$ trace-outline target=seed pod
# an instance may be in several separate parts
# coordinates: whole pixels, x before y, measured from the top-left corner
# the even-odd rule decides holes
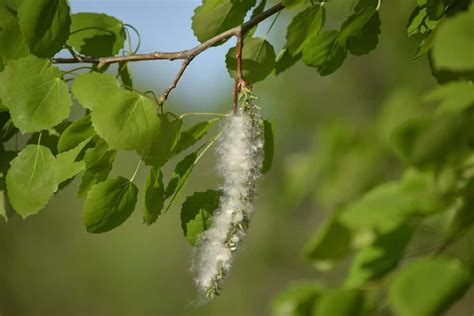
[[[234,254],[245,235],[253,208],[253,202],[256,191],[256,183],[259,178],[263,157],[263,145],[261,121],[257,106],[251,103],[251,94],[244,95],[242,104],[237,111],[229,116],[216,150],[218,158],[218,171],[224,180],[219,206],[214,214],[211,227],[200,235],[194,255],[192,269],[195,274],[195,282],[201,295],[210,298],[218,295],[223,278],[229,272]]]

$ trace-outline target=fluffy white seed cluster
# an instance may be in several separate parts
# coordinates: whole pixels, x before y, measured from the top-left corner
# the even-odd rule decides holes
[[[201,295],[210,298],[218,294],[222,280],[229,271],[231,266],[233,255],[245,235],[253,208],[253,201],[256,191],[256,182],[260,176],[263,154],[263,144],[261,122],[257,107],[253,105],[230,115],[217,147],[218,165],[218,170],[224,180],[219,206],[214,214],[211,227],[201,234],[195,251],[192,269],[195,274],[195,281]]]

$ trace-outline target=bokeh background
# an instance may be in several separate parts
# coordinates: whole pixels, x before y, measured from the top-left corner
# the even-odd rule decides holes
[[[436,84],[431,75],[426,58],[411,61],[417,44],[406,36],[406,22],[416,1],[383,1],[381,9],[382,31],[378,48],[367,56],[348,58],[342,68],[329,77],[320,77],[315,70],[299,64],[277,77],[272,76],[254,86],[263,115],[275,123],[275,158],[273,168],[260,183],[256,209],[244,248],[235,261],[232,272],[225,282],[223,294],[207,305],[195,307],[196,294],[189,269],[192,250],[183,235],[180,224],[180,202],[149,227],[142,223],[141,205],[124,225],[108,233],[96,235],[86,233],[81,218],[82,200],[76,199],[77,179],[67,188],[59,193],[40,214],[24,220],[16,216],[7,223],[0,221],[0,315],[267,315],[273,297],[291,282],[306,279],[336,283],[342,278],[341,269],[323,275],[316,272],[301,254],[302,247],[327,214],[340,204],[356,196],[376,183],[397,176],[400,167],[386,147],[384,137],[391,118],[404,111],[423,111],[418,97]],[[199,44],[191,31],[191,17],[198,0],[70,0],[73,12],[101,12],[112,15],[137,28],[142,36],[141,52],[179,50]],[[208,50],[195,59],[167,103],[167,109],[179,113],[201,111],[227,112],[230,107],[233,82],[227,72],[224,61],[226,52],[234,43],[230,41],[224,45]],[[180,62],[154,61],[131,64],[131,68],[137,90],[153,90],[158,94],[173,79]],[[220,181],[215,172],[213,152],[208,152],[193,174],[182,199],[193,192],[219,187]],[[282,47],[291,13],[282,13],[267,36],[270,21],[260,24],[257,34],[268,37],[278,51]],[[111,176],[122,175],[129,178],[139,159],[135,154],[120,154]],[[328,27],[339,25],[349,11],[350,1],[330,1]],[[472,289],[448,314],[454,316],[471,315],[474,296]],[[135,181],[138,186],[143,185],[147,172],[143,167]],[[365,138],[361,145],[347,155],[347,148]],[[169,176],[179,157],[169,163],[165,172]],[[339,153],[345,157],[342,162],[338,157]],[[373,143],[381,144],[373,150]]]

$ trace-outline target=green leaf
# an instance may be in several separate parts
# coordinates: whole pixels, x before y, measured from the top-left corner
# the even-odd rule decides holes
[[[262,174],[264,174],[268,172],[271,168],[273,160],[274,152],[274,131],[272,122],[270,122],[266,120],[263,121],[264,140],[264,144],[263,148],[264,154],[264,159],[263,161],[261,170]]]
[[[67,180],[72,178],[85,169],[86,165],[83,160],[77,161],[77,159],[81,152],[84,148],[90,141],[92,137],[90,137],[80,142],[75,148],[64,151],[57,155],[55,163],[55,172],[56,182],[58,185],[62,183]]]
[[[11,61],[0,75],[0,96],[3,102],[10,111],[13,122],[19,128],[22,133],[36,132],[56,126],[68,117],[72,103],[66,83],[61,78],[61,72],[57,67],[52,67],[50,61],[38,58],[33,56],[29,56]]]
[[[245,15],[249,9],[255,5],[256,0],[245,0],[241,1],[229,0],[203,0],[202,5],[197,7],[192,18],[192,28],[195,35],[201,43],[231,28],[243,23]]]
[[[319,5],[315,5],[307,8],[294,17],[288,27],[286,36],[287,42],[286,46],[293,57],[302,51],[304,45],[310,37],[318,33],[324,24],[325,20],[325,8]]]
[[[177,164],[165,191],[165,198],[167,199],[172,196],[172,197],[166,209],[169,209],[175,200],[186,184],[193,169],[198,155],[196,152],[190,154],[185,157]]]
[[[214,124],[220,120],[216,118],[206,121],[199,122],[187,129],[181,132],[180,137],[178,141],[173,149],[174,156],[180,153],[193,145],[205,136],[214,125]]]
[[[264,39],[259,37],[252,38],[244,39],[244,44],[242,52],[242,72],[245,80],[250,83],[255,83],[264,79],[271,73],[274,67],[276,56],[272,45]],[[231,77],[234,78],[236,73],[236,47],[232,47],[228,52],[226,56],[226,63],[228,71]]]
[[[303,49],[302,61],[308,66],[317,67],[319,73],[324,76],[332,73],[340,67],[345,59],[346,55],[345,49],[338,44],[338,31],[327,31],[329,32],[320,33],[308,39]]]
[[[154,223],[159,215],[160,215],[164,205],[165,195],[165,190],[163,182],[163,175],[160,169],[157,171],[152,167],[148,176],[147,177],[144,189],[144,197],[143,202],[144,210],[144,219],[147,224],[150,225]]]
[[[82,178],[78,193],[78,197],[85,197],[91,188],[95,184],[106,180],[112,168],[112,165],[115,159],[116,154],[116,150],[110,150],[105,142],[101,139],[96,139],[96,146],[92,148],[87,149],[84,158],[86,165],[86,169]]]
[[[84,55],[96,57],[103,57],[116,55],[123,47],[126,36],[122,21],[119,20],[114,17],[105,14],[91,13],[78,13],[71,16],[71,34],[67,42],[67,44],[71,46]]]
[[[440,101],[437,112],[441,114],[450,112],[454,112],[454,113],[463,111],[474,104],[474,85],[470,82],[460,81],[456,81],[437,87],[426,96],[424,100],[431,101]]]
[[[420,34],[424,34],[431,31],[436,28],[438,22],[430,20],[428,16],[426,6],[417,6],[413,11],[410,16],[408,21],[407,32],[408,36],[412,36]]]
[[[110,95],[118,94],[121,90],[119,82],[111,74],[103,74],[94,72],[82,74],[75,79],[72,87],[72,91],[83,107],[93,111],[94,105],[101,106],[108,103]]]
[[[173,148],[176,144],[179,138],[183,121],[181,119],[177,118],[171,113],[167,112],[159,116],[160,120],[160,126],[157,135],[154,135],[144,147],[136,149],[145,163],[154,167],[155,168],[159,168],[165,164],[173,155]]]
[[[186,198],[186,199],[182,206],[181,213],[181,225],[185,236],[189,243],[194,246],[198,240],[198,236],[210,226],[212,222],[212,216],[215,210],[218,208],[221,192],[214,190],[208,190],[204,192],[196,192],[192,195]]]
[[[472,276],[468,268],[459,261],[455,259],[435,258],[421,258],[408,263],[395,277],[389,287],[389,300],[393,309],[398,315],[409,316],[425,316],[440,315],[458,299],[462,296],[469,286],[472,280]]]
[[[468,11],[459,13],[454,16],[445,19],[439,26],[436,31],[432,53],[434,64],[437,69],[445,69],[459,71],[474,70],[474,55],[472,52],[472,43],[474,36],[474,7],[472,4]]]
[[[434,177],[431,173],[424,173],[408,169],[400,181],[393,181],[382,184],[367,193],[359,200],[353,203],[341,212],[339,219],[344,225],[367,235],[374,234],[375,232],[382,233],[391,231],[413,216],[421,216],[431,214],[440,210],[443,205],[443,199],[438,194]],[[372,241],[373,237],[362,241],[357,246],[362,247]]]
[[[360,290],[344,289],[334,289],[324,292],[320,297],[318,303],[315,307],[313,314],[319,316],[362,316],[367,315],[364,310],[364,298],[362,293]]]
[[[93,233],[101,233],[109,231],[119,226],[127,220],[135,209],[137,199],[138,191],[137,187],[127,179],[121,177],[114,179],[110,179],[104,182],[94,185],[89,192],[84,207],[83,220],[88,232]]]
[[[446,114],[435,118],[414,118],[409,120],[396,129],[392,136],[392,141],[398,154],[407,162],[415,166],[427,168],[438,166],[451,157],[458,155],[464,151],[468,150],[469,136],[470,134],[466,132],[466,126],[470,125],[471,120],[469,116],[460,114],[456,115],[450,114]]]
[[[40,57],[51,57],[61,49],[69,37],[71,20],[70,15],[70,9],[67,0],[24,0],[18,11],[19,23],[21,31],[32,53]]]
[[[276,296],[271,305],[271,316],[309,316],[313,315],[313,311],[318,299],[324,290],[322,286],[316,283],[310,282],[302,282],[293,284]]]
[[[154,102],[148,98],[138,93],[129,91],[118,87],[118,83],[111,75],[94,73],[80,75],[76,80],[73,86],[73,92],[82,104],[91,109],[91,118],[93,127],[99,136],[105,140],[111,149],[137,150],[146,164],[151,165],[157,168],[169,158],[160,155],[164,152],[168,152],[174,144],[174,140],[169,144],[169,135],[174,135],[174,128],[170,127],[176,122],[167,120],[162,123],[156,112]]]
[[[415,117],[419,117],[426,114],[429,109],[425,106],[416,92],[409,88],[405,88],[401,89],[396,89],[383,101],[377,115],[376,124],[377,128],[376,132],[377,136],[384,144],[389,146],[391,143],[391,138],[393,133],[397,128],[408,120]]]
[[[337,41],[339,45],[343,47],[347,47],[349,40],[353,37],[357,38],[364,37],[363,31],[366,26],[372,18],[376,12],[375,7],[371,6],[363,6],[353,14],[348,17],[344,22],[338,35]]]
[[[302,55],[301,53],[294,56],[291,55],[286,47],[281,50],[276,59],[275,68],[275,75],[278,75],[288,69],[295,64],[301,59]]]
[[[129,67],[129,63],[127,62],[120,62],[118,68],[119,75],[121,79],[124,86],[125,87],[130,90],[133,88],[133,82]]]
[[[431,20],[437,20],[441,18],[444,14],[445,9],[444,0],[427,0],[427,7],[426,5],[428,17],[429,16]]]
[[[92,126],[89,114],[83,117],[75,121],[70,125],[66,128],[60,137],[57,147],[59,152],[62,152],[70,150],[76,147],[85,140],[89,139],[95,135],[95,132]]]
[[[474,81],[474,70],[467,70],[461,71],[442,69],[437,69],[434,64],[432,50],[430,52],[427,57],[428,57],[429,66],[430,66],[431,73],[436,80],[440,84],[444,84],[453,81]]]
[[[351,266],[349,274],[346,280],[347,287],[358,287],[364,285],[367,281],[371,281],[381,277],[395,268],[399,261],[403,258],[404,252],[412,236],[413,228],[407,225],[402,225],[394,230],[377,237],[376,241],[368,247],[362,249],[357,253]]]
[[[371,128],[367,129],[354,126],[351,121],[338,119],[329,121],[321,126],[317,133],[317,137],[315,141],[318,145],[317,152],[309,154],[306,162],[307,166],[300,178],[313,178],[317,185],[304,185],[314,192],[314,197],[323,208],[333,209],[345,204],[357,198],[382,181],[389,165],[388,158],[385,150],[378,145],[378,140],[375,133]],[[300,187],[300,191],[307,190]]]
[[[46,147],[50,149],[51,153],[56,156],[58,153],[57,145],[58,145],[60,133],[66,129],[70,122],[67,121],[62,121],[64,122],[54,128],[41,132],[33,133],[30,138],[26,143],[29,144],[35,145],[39,143],[39,140],[41,145]],[[41,140],[39,139],[41,135]]]
[[[282,1],[285,7],[285,8],[290,9],[305,4],[306,0],[284,0]]]
[[[339,222],[337,215],[333,215],[328,219],[326,220],[306,245],[304,249],[305,256],[311,260],[316,268],[322,270],[330,269],[335,263],[349,254],[351,250],[351,237],[352,237],[350,229]]]
[[[11,60],[15,59],[29,55],[29,49],[21,33],[18,23],[16,19],[15,19],[6,23],[0,27],[0,56],[3,61],[5,65]]]
[[[8,172],[6,179],[7,188],[9,200],[16,212],[24,218],[37,213],[44,207],[57,189],[57,185],[55,179],[55,158],[51,153],[49,149],[43,146],[35,145],[27,145],[11,163],[11,167]]]
[[[347,48],[351,54],[358,56],[368,54],[371,50],[375,49],[378,43],[378,37],[381,32],[380,28],[381,24],[379,14],[377,11],[357,34],[350,37],[347,42]]]

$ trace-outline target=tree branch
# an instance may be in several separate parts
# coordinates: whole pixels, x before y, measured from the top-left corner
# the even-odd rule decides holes
[[[76,55],[76,58],[53,58],[52,61],[55,64],[90,63],[102,65],[105,65],[122,62],[130,62],[152,60],[163,60],[192,59],[204,51],[218,43],[233,36],[237,36],[241,33],[244,34],[253,27],[257,25],[264,20],[278,12],[284,9],[283,3],[279,3],[251,19],[243,24],[230,29],[221,33],[201,44],[191,49],[174,52],[157,52],[142,54],[135,54],[123,56],[115,56],[98,58],[79,55]]]
[[[85,56],[75,53],[72,49],[68,48],[73,57],[71,58],[52,58],[52,63],[57,64],[64,64],[87,63],[98,64],[99,67],[115,63],[126,62],[131,62],[153,60],[175,60],[180,59],[184,60],[174,80],[164,91],[158,100],[158,105],[161,106],[167,99],[171,91],[176,88],[179,81],[190,63],[196,56],[222,41],[234,36],[237,37],[237,59],[236,80],[233,95],[233,107],[234,113],[237,109],[238,104],[238,93],[243,82],[241,59],[243,44],[243,37],[245,33],[264,20],[284,9],[283,3],[279,3],[239,26],[234,27],[219,34],[199,45],[191,49],[174,52],[157,52],[142,54],[134,54],[122,56],[115,56],[98,58]]]

